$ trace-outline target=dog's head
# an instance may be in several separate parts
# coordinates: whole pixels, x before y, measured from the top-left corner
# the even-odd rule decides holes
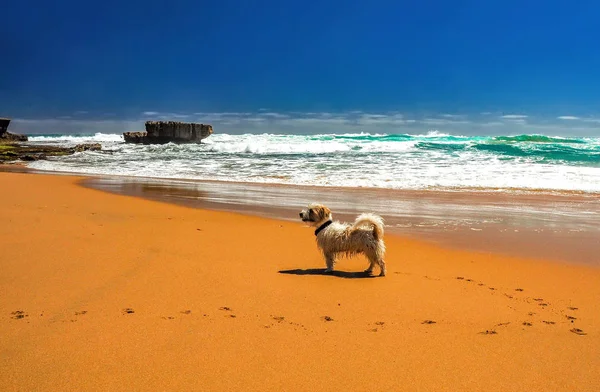
[[[318,204],[310,204],[307,209],[302,210],[299,215],[303,222],[308,222],[314,225],[317,225],[333,218],[330,209],[324,205]]]

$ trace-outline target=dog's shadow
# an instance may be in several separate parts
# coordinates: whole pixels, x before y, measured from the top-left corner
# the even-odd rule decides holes
[[[369,278],[374,278],[377,276],[364,272],[351,272],[341,271],[335,270],[331,272],[328,272],[323,268],[319,269],[297,269],[285,270],[281,270],[278,272],[282,274],[301,275],[315,275],[332,276],[340,278],[352,279]]]

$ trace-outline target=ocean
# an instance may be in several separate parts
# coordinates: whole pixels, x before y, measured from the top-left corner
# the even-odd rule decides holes
[[[333,134],[309,135],[246,134],[242,135],[214,134],[199,145],[192,144],[139,145],[125,144],[120,134],[30,136],[31,143],[66,145],[96,142],[102,144],[103,151],[78,153],[74,155],[29,163],[30,168],[49,171],[170,179],[209,180],[232,182],[410,190],[472,191],[514,192],[523,191],[573,192],[600,193],[600,138],[567,138],[536,135],[498,136],[458,136],[432,132],[422,135],[396,134]]]

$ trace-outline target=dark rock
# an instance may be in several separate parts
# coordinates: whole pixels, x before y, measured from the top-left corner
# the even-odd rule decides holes
[[[6,133],[11,120],[6,118],[0,118],[0,137],[1,137]]]
[[[123,133],[124,138],[126,143],[146,143],[147,132],[143,131],[139,131],[141,132],[127,132]]]
[[[70,155],[77,152],[90,151],[97,151],[101,150],[101,145],[97,143],[81,144],[74,147],[64,147],[44,145],[31,145],[16,143],[0,143],[0,162],[7,162],[19,160],[28,161],[32,161],[46,159],[49,157],[56,157]]]
[[[201,143],[201,140],[206,138],[212,134],[213,130],[211,125],[192,123],[175,122],[171,121],[166,122],[162,121],[149,121],[145,123],[146,132],[125,132],[124,135],[125,142],[132,143],[158,144],[171,142],[178,143]]]
[[[31,154],[21,155],[20,158],[23,161],[34,161],[44,159],[46,159],[46,155],[41,153],[39,154]]]
[[[9,125],[11,120],[6,118],[0,118],[0,142],[21,142],[29,140],[26,135],[14,134],[7,131]]]
[[[28,141],[28,137],[26,135],[14,134],[9,132],[5,132],[0,138],[0,140],[8,142],[23,142]]]
[[[94,151],[99,151],[102,149],[100,143],[84,143],[86,144],[81,144],[77,145],[73,148],[73,152]]]

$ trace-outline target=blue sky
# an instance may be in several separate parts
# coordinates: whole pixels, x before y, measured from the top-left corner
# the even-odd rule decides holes
[[[392,131],[437,129],[461,133],[504,133],[527,132],[600,134],[600,22],[600,3],[593,1],[494,1],[282,1],[95,1],[9,1],[2,5],[3,22],[0,26],[0,116],[13,117],[18,130],[32,133],[65,131],[76,132],[139,129],[143,120],[163,118],[210,122],[224,131]]]

